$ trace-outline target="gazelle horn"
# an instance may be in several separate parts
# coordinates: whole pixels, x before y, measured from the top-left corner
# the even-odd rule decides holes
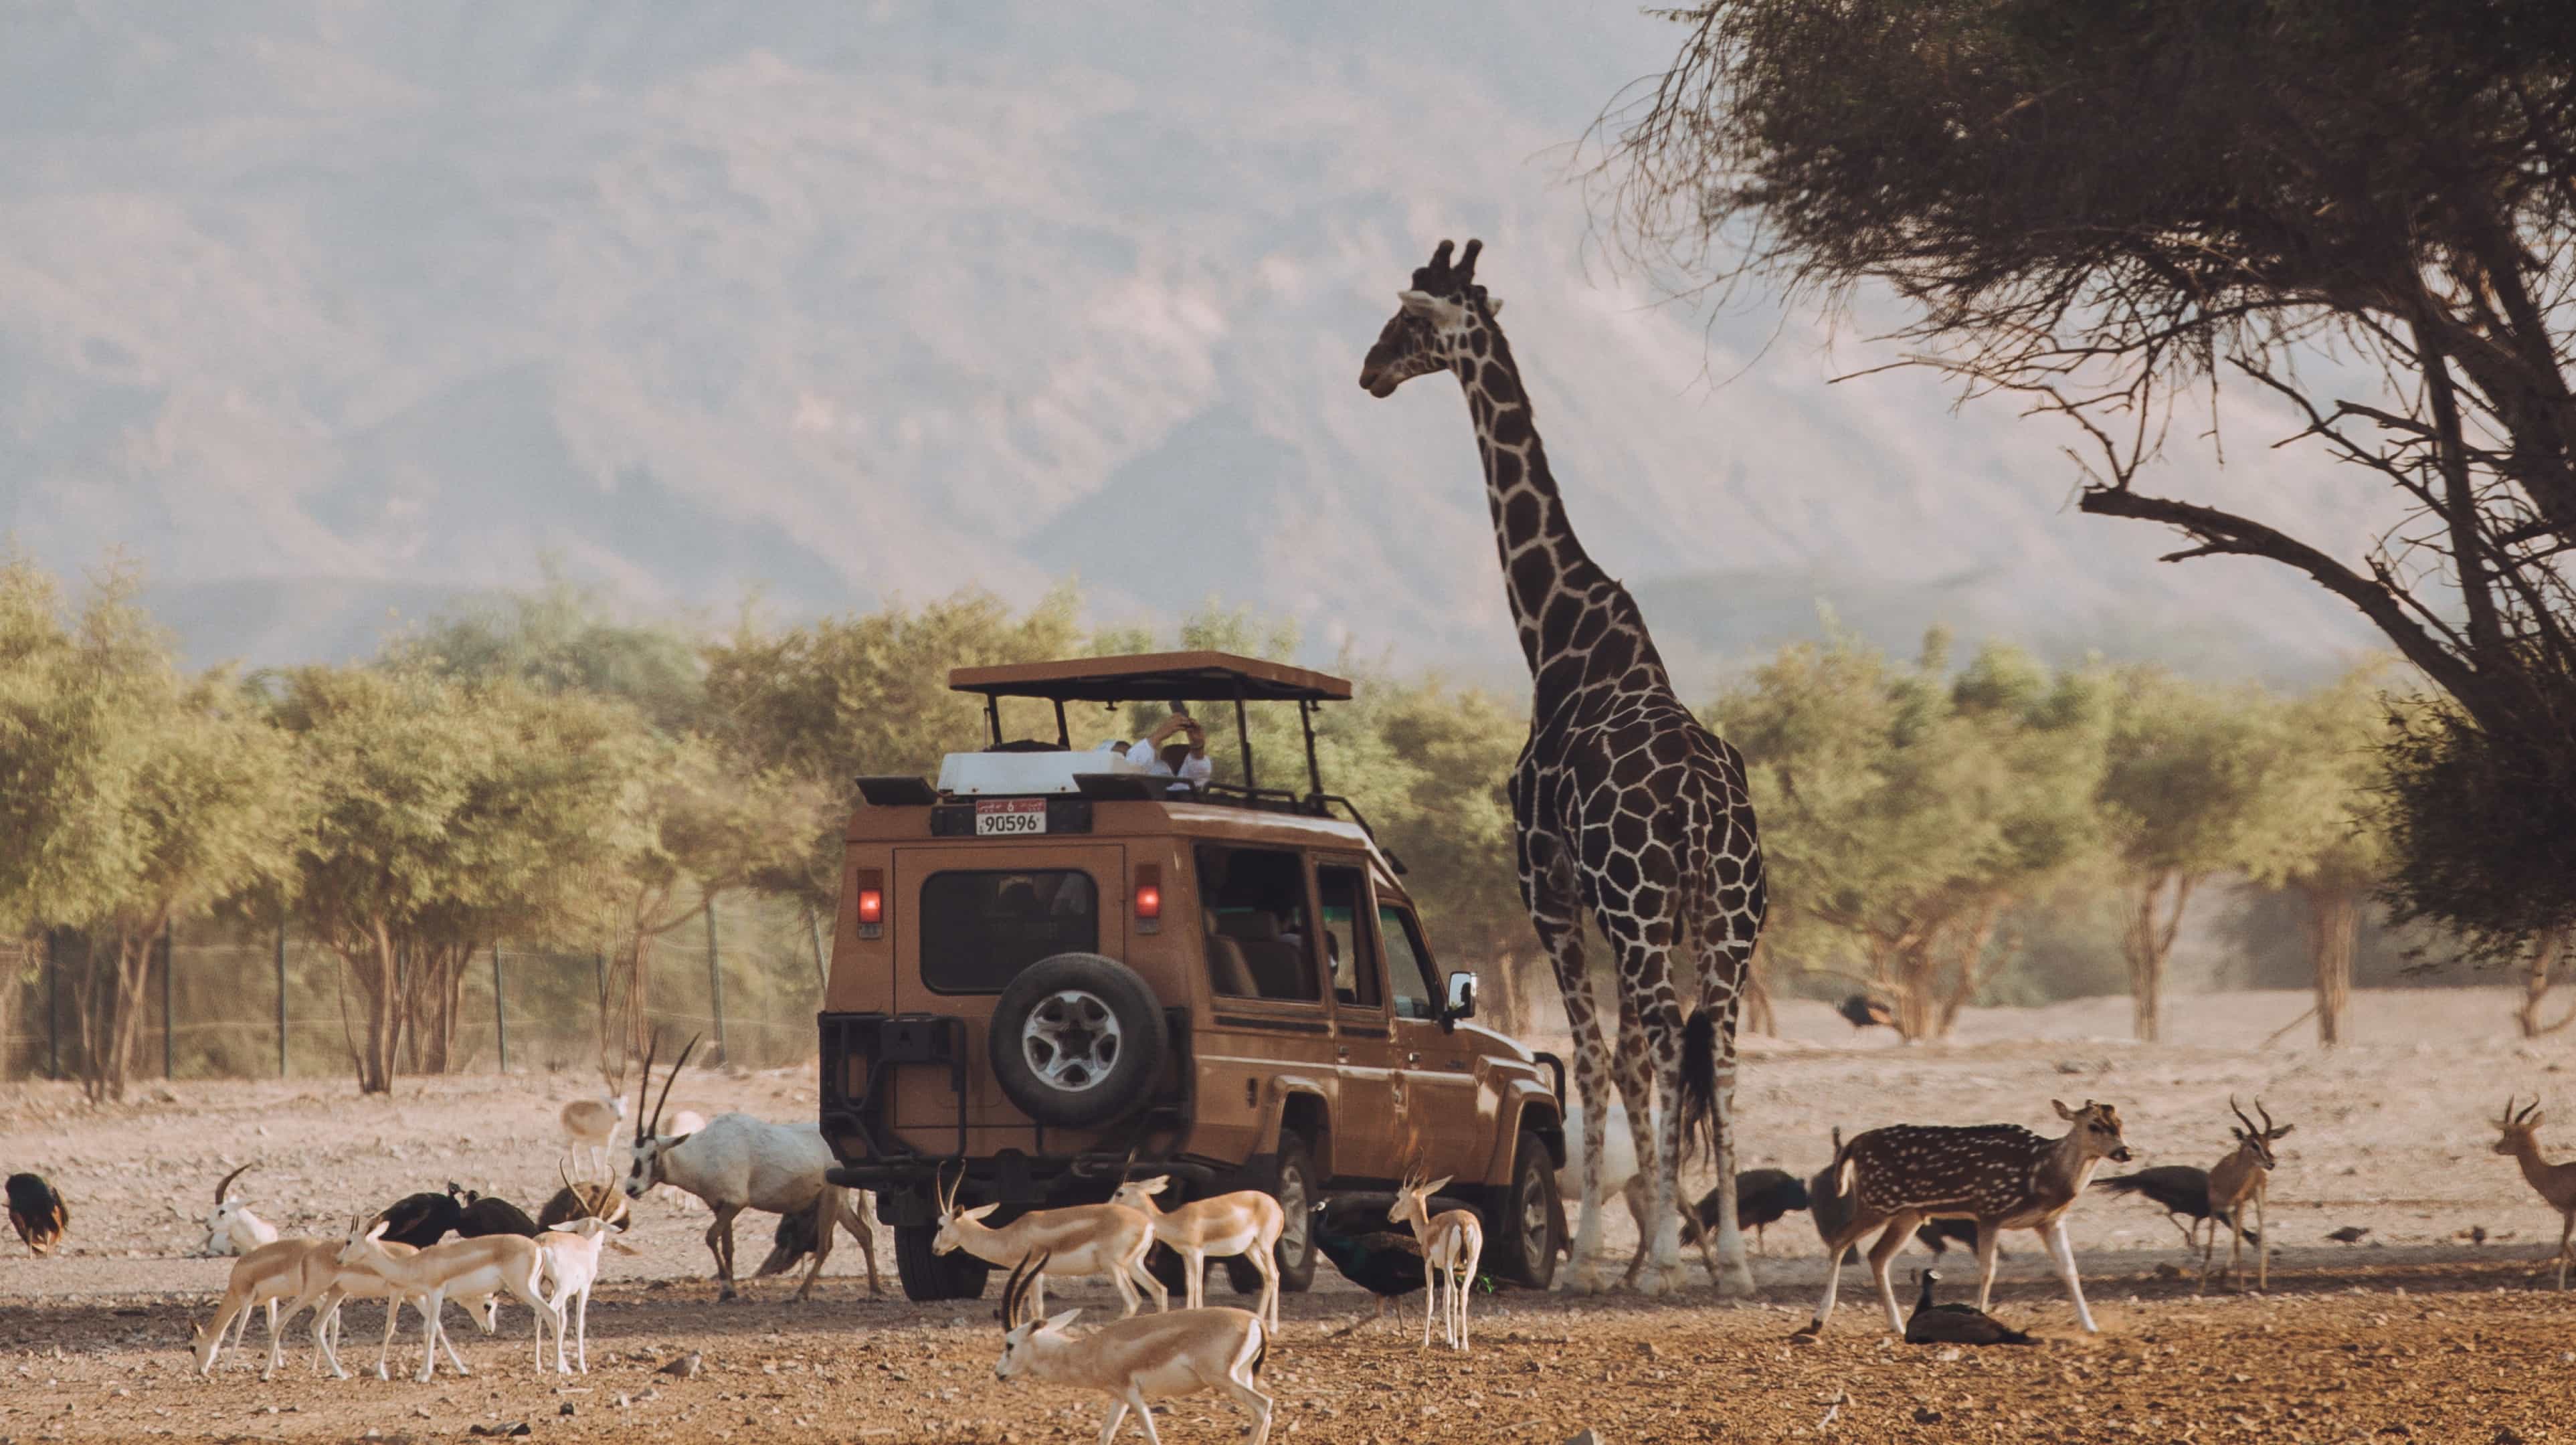
[[[2244,1126],[2246,1131],[2250,1134],[2258,1134],[2263,1132],[2256,1127],[2253,1120],[2245,1114],[2231,1093],[2229,1100],[2231,1110]]]

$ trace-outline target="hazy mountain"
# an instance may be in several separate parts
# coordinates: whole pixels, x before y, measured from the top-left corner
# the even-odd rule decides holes
[[[2170,540],[2146,527],[2074,516],[2060,431],[1904,376],[1827,382],[1886,353],[1759,307],[1716,318],[1666,307],[1599,264],[1565,149],[1620,84],[1664,59],[1674,30],[1614,4],[1122,6],[770,3],[749,7],[238,0],[221,6],[19,4],[0,44],[0,531],[66,572],[118,545],[142,561],[195,652],[276,660],[362,650],[387,617],[536,577],[542,556],[643,603],[723,608],[755,586],[790,614],[984,585],[1020,598],[1073,571],[1102,618],[1174,613],[1213,594],[1300,617],[1311,640],[1508,672],[1513,656],[1463,406],[1436,377],[1379,403],[1355,387],[1358,360],[1431,241],[1478,234],[1577,524],[1604,565],[1635,583],[1675,658],[1711,666],[1815,627],[1817,600],[1904,650],[1925,623],[2303,674],[2368,639],[2340,607],[2258,563],[2153,564]],[[2313,457],[2237,445],[2213,489],[2330,545],[2353,548],[2375,523]],[[2253,412],[2230,424],[2266,443],[2290,428]]]

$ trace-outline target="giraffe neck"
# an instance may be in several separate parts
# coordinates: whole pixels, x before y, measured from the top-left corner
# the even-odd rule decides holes
[[[1629,594],[1590,559],[1572,529],[1535,426],[1529,397],[1502,332],[1480,307],[1478,335],[1491,341],[1456,366],[1475,430],[1505,584],[1520,646],[1537,686],[1538,711],[1587,681],[1621,678],[1642,663],[1662,682],[1663,667]]]

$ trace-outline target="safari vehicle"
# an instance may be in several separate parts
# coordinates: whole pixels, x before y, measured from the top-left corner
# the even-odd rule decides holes
[[[956,669],[949,686],[985,698],[989,746],[947,755],[936,783],[914,776],[865,776],[849,827],[821,1041],[820,1126],[840,1159],[833,1181],[875,1191],[907,1296],[919,1300],[978,1296],[988,1267],[962,1253],[934,1255],[939,1187],[955,1185],[960,1206],[998,1202],[996,1223],[1029,1209],[1104,1200],[1125,1177],[1173,1175],[1165,1202],[1252,1187],[1273,1193],[1287,1214],[1279,1260],[1284,1288],[1305,1289],[1316,1266],[1310,1211],[1328,1194],[1389,1190],[1410,1167],[1453,1178],[1445,1193],[1485,1216],[1488,1269],[1542,1288],[1550,1280],[1563,1227],[1554,1179],[1564,1160],[1562,1062],[1474,1024],[1476,976],[1439,972],[1394,860],[1348,801],[1325,793],[1314,756],[1316,710],[1352,694],[1343,678],[1214,651]],[[1065,707],[1138,702],[1232,707],[1244,776],[1193,787],[1111,751],[1070,747]],[[1307,789],[1260,785],[1246,707],[1294,703],[1304,729]],[[1055,739],[1005,739],[1004,700],[1052,703]],[[1252,1269],[1234,1263],[1235,1287],[1255,1288]]]

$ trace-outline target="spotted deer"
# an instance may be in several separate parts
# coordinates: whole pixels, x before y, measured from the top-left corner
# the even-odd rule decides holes
[[[2229,1105],[2242,1126],[2230,1126],[2238,1146],[2208,1172],[2209,1215],[2213,1226],[2205,1245],[2200,1287],[2205,1291],[2211,1277],[2218,1226],[2223,1223],[2231,1236],[2230,1271],[2235,1289],[2243,1290],[2243,1211],[2250,1200],[2256,1216],[2255,1250],[2258,1291],[2268,1289],[2268,1248],[2262,1241],[2270,1236],[2266,1208],[2269,1175],[2277,1163],[2271,1144],[2291,1132],[2295,1125],[2275,1125],[2259,1098],[2256,1106],[2263,1119],[2259,1129],[2230,1096]]]
[[[2072,1125],[2068,1134],[2052,1140],[2015,1124],[1956,1127],[1899,1125],[1863,1132],[1838,1149],[1831,1171],[1833,1208],[1815,1210],[1829,1259],[1825,1293],[1816,1315],[1800,1334],[1821,1333],[1834,1309],[1843,1256],[1865,1233],[1885,1226],[1868,1257],[1891,1330],[1901,1334],[1905,1327],[1888,1271],[1893,1257],[1924,1219],[1974,1219],[1980,1275],[1976,1307],[1982,1312],[1989,1304],[2001,1231],[2011,1227],[2040,1233],[2070,1293],[2082,1329],[2099,1332],[2083,1296],[2063,1217],[2102,1160],[2127,1161],[2130,1157],[2115,1108],[2088,1100],[2079,1110],[2052,1099],[2054,1112]]]
[[[2554,1257],[2557,1265],[2556,1288],[2563,1291],[2567,1287],[2571,1239],[2576,1239],[2576,1159],[2552,1165],[2541,1156],[2535,1133],[2546,1117],[2537,1098],[2518,1113],[2510,1097],[2504,1114],[2495,1122],[2501,1136],[2493,1147],[2495,1154],[2515,1156],[2527,1183],[2562,1215],[2562,1234]]]

